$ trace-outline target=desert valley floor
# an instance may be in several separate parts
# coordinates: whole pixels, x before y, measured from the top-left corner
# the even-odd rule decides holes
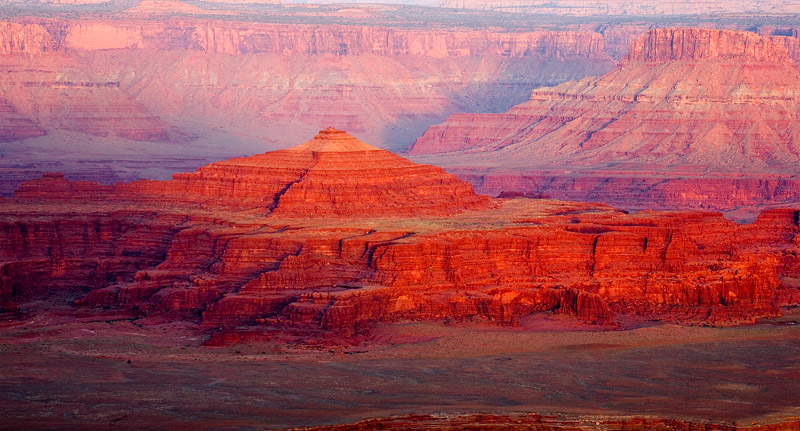
[[[554,415],[586,424],[632,417],[668,418],[692,422],[748,425],[780,422],[797,417],[800,367],[800,314],[795,312],[751,326],[718,328],[665,325],[622,331],[602,331],[561,316],[545,315],[526,318],[516,329],[485,322],[452,324],[413,322],[379,327],[373,334],[330,347],[264,342],[217,348],[204,348],[190,324],[133,319],[110,312],[87,312],[74,319],[72,310],[49,309],[33,319],[3,324],[0,342],[3,370],[0,395],[4,405],[16,405],[14,411],[4,411],[2,429],[114,429],[273,429],[353,422],[367,418],[414,414],[450,414],[477,412],[501,414],[532,412]],[[795,424],[773,429],[797,429]]]

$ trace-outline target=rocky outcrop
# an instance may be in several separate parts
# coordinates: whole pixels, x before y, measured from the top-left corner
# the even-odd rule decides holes
[[[723,324],[750,322],[759,317],[778,314],[782,277],[798,277],[800,270],[792,240],[800,230],[795,221],[797,210],[769,213],[752,226],[738,227],[714,214],[689,214],[626,216],[611,212],[604,216],[589,213],[592,222],[580,221],[582,212],[550,217],[546,225],[528,226],[518,219],[517,227],[474,231],[447,230],[429,233],[356,231],[353,227],[277,229],[265,232],[248,228],[211,229],[197,226],[176,235],[159,266],[137,272],[132,280],[92,291],[80,301],[83,305],[122,306],[142,312],[157,312],[179,317],[199,315],[205,328],[227,328],[254,325],[264,328],[310,328],[345,335],[367,330],[374,322],[424,319],[487,319],[511,326],[530,313],[549,311],[573,315],[585,322],[614,326],[618,318]]]
[[[782,180],[794,184],[795,167],[800,161],[800,132],[797,114],[800,103],[800,72],[774,37],[768,38],[745,32],[699,29],[654,29],[633,43],[630,55],[615,70],[599,78],[591,78],[532,91],[531,100],[502,114],[453,114],[445,123],[429,128],[410,150],[411,155],[451,153],[419,158],[424,161],[464,168],[513,168],[533,178],[550,176],[562,184],[573,178],[588,185],[571,187],[570,198],[589,199],[596,193],[616,195],[621,187],[622,199],[635,203],[641,193],[643,201],[650,201],[646,194],[680,194],[677,200],[660,201],[661,207],[681,207],[683,199],[695,205],[705,204],[704,191],[692,188],[692,182],[710,184],[708,178],[725,186],[712,192],[737,190],[726,205],[708,204],[712,208],[730,209],[750,201],[758,204],[792,202],[781,199],[781,193],[752,188],[752,194],[741,200],[737,195],[747,191],[738,183],[763,180],[779,189]],[[535,193],[557,192],[558,185],[522,190]],[[611,177],[608,186],[598,190],[592,185],[602,182]],[[789,185],[786,196],[797,196]],[[631,186],[624,185],[626,178],[633,178]],[[648,190],[636,190],[640,184]],[[661,184],[676,181],[680,184]]]
[[[674,178],[659,172],[616,172],[607,170],[580,172],[549,171],[533,172],[522,170],[482,170],[454,168],[449,170],[458,177],[471,183],[477,192],[488,195],[525,196],[535,198],[549,198],[565,200],[599,202],[630,210],[656,209],[661,210],[709,210],[726,212],[729,218],[751,222],[764,207],[800,201],[800,179],[796,176],[727,176],[723,174],[700,176],[694,175],[690,172],[680,172],[681,178]]]
[[[295,148],[217,163],[166,182],[145,181],[111,186],[69,182],[56,173],[25,184],[3,209],[1,290],[6,308],[43,290],[86,289],[76,302],[83,306],[119,307],[133,313],[158,314],[170,319],[197,319],[205,330],[300,333],[315,336],[348,336],[367,331],[376,323],[409,320],[489,320],[512,326],[534,312],[570,314],[585,322],[612,327],[650,320],[721,325],[748,322],[779,313],[780,306],[800,302],[797,280],[800,276],[798,209],[768,210],[752,225],[736,225],[716,213],[641,213],[629,215],[605,206],[526,199],[487,200],[473,194],[469,186],[436,168],[417,165],[329,128],[310,141]],[[238,338],[219,335],[212,342]]]
[[[329,54],[355,56],[369,55],[386,56],[410,55],[436,58],[470,56],[539,57],[562,58],[576,57],[606,59],[603,36],[598,33],[583,31],[540,31],[505,33],[488,31],[408,30],[377,26],[333,25],[324,26],[253,23],[183,19],[173,19],[167,22],[124,20],[93,21],[33,20],[17,22],[4,22],[0,28],[0,53],[48,54],[57,51],[119,49],[187,50],[221,54],[239,54],[256,53],[290,55],[322,55]]]
[[[70,25],[63,43],[66,48],[82,50],[134,48],[165,50],[195,50],[210,53],[238,54],[255,53],[290,55],[321,55],[328,54],[354,56],[369,55],[387,56],[410,55],[437,58],[481,55],[515,57],[535,56],[559,58],[574,57],[605,58],[602,35],[596,33],[567,31],[559,32],[544,31],[520,33],[497,33],[485,31],[471,31],[461,32],[430,30],[422,31],[360,26],[319,26],[240,23],[191,21],[183,20],[164,24],[139,22],[123,23],[112,22],[76,23]]]
[[[51,21],[37,22],[7,22],[0,22],[0,55],[17,54],[41,54],[57,52],[63,49],[64,34],[63,30],[64,26]]]
[[[661,63],[675,60],[696,61],[718,59],[759,64],[777,62],[785,62],[789,60],[786,47],[776,42],[781,38],[765,38],[753,33],[722,30],[691,28],[678,29],[667,28],[650,30],[632,43],[630,51],[627,57],[627,61]]]
[[[734,14],[783,14],[800,12],[798,5],[790,0],[781,0],[766,2],[755,0],[708,1],[700,2],[689,0],[679,0],[662,3],[655,3],[644,0],[603,0],[595,1],[573,0],[561,0],[557,3],[547,0],[440,0],[438,4],[445,7],[472,9],[479,9],[523,13],[577,16],[649,15],[654,16]]]
[[[55,215],[44,215],[0,222],[0,309],[13,309],[17,303],[48,295],[73,295],[132,279],[137,271],[159,264],[165,257],[165,250],[175,232],[178,220],[146,212],[111,212],[104,214],[87,214],[83,216]]]
[[[6,100],[0,99],[0,142],[10,142],[35,137],[42,136],[46,133],[45,130],[35,124],[31,119],[23,117],[16,113],[13,107],[9,105]]]
[[[206,208],[225,207],[240,209],[258,209],[264,212],[286,217],[363,216],[397,216],[410,214],[445,215],[472,209],[485,208],[489,202],[486,197],[476,195],[469,184],[459,180],[438,167],[415,164],[392,153],[369,145],[340,130],[329,128],[319,132],[315,138],[299,146],[244,158],[238,158],[211,164],[192,173],[175,174],[171,182],[142,182],[116,187],[117,194],[137,193],[156,196],[164,195],[173,199],[202,203]],[[38,182],[21,186],[17,196],[23,198],[39,195],[25,192]]]

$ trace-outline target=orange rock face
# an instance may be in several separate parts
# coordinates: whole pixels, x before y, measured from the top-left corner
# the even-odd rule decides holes
[[[39,180],[23,183],[14,195],[20,199],[68,199],[81,194],[104,200],[137,199],[163,199],[206,208],[224,208],[234,210],[256,210],[285,217],[416,215],[446,215],[469,209],[487,208],[489,199],[475,194],[471,186],[435,166],[417,164],[367,144],[340,130],[328,128],[306,143],[289,149],[214,163],[201,168],[195,172],[175,174],[173,180],[164,182],[144,181],[113,186],[103,186],[89,182],[70,182],[61,173],[47,173]]]
[[[513,168],[539,178],[553,177],[555,183],[567,183],[570,177],[589,183],[586,192],[613,193],[622,188],[622,200],[635,201],[639,198],[637,184],[650,182],[653,177],[668,183],[677,177],[690,180],[680,184],[658,185],[669,193],[696,195],[695,206],[712,200],[712,182],[719,183],[731,198],[709,208],[728,209],[747,204],[735,196],[748,190],[739,187],[739,180],[774,177],[772,189],[783,189],[778,183],[785,181],[787,192],[763,193],[755,187],[747,198],[763,203],[782,202],[780,194],[791,196],[795,202],[799,192],[795,168],[800,161],[800,71],[792,62],[778,36],[768,38],[745,32],[698,29],[654,29],[633,43],[629,56],[613,71],[603,76],[532,91],[531,100],[502,114],[455,114],[443,124],[431,127],[412,147],[410,154],[449,153],[438,157],[424,157],[419,160],[463,167]],[[527,191],[550,193],[559,189],[558,185]],[[579,197],[577,192],[571,198],[592,199],[588,194]],[[594,189],[592,178],[596,178],[601,190]],[[632,185],[625,185],[625,178],[633,178]],[[607,191],[601,188],[609,177]],[[665,205],[682,203],[666,200]]]
[[[25,184],[2,210],[0,288],[6,309],[49,290],[74,291],[80,305],[122,307],[134,313],[153,313],[176,319],[198,319],[206,329],[241,335],[214,336],[212,343],[278,330],[308,334],[350,335],[368,330],[374,323],[424,319],[486,319],[509,325],[536,311],[571,314],[583,321],[611,327],[650,320],[715,324],[740,323],[778,314],[780,306],[800,302],[795,280],[800,278],[798,209],[766,211],[753,225],[737,225],[714,213],[640,213],[631,216],[605,206],[524,199],[488,200],[475,195],[468,186],[437,168],[417,165],[329,128],[307,143],[290,149],[214,164],[165,182],[140,182],[109,187],[68,181],[55,174]]]

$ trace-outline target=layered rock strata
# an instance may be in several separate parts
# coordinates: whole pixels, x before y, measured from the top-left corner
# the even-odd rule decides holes
[[[307,143],[291,149],[215,164],[165,182],[146,181],[112,186],[70,182],[55,174],[24,184],[10,203],[4,204],[0,240],[0,290],[6,309],[40,295],[42,291],[78,291],[77,304],[85,306],[121,307],[133,313],[159,314],[169,318],[198,320],[207,330],[222,331],[209,342],[230,342],[251,333],[287,332],[347,335],[368,331],[376,322],[442,319],[486,319],[513,326],[530,313],[551,312],[573,315],[586,322],[613,327],[651,320],[725,325],[779,314],[781,306],[800,302],[796,282],[800,275],[800,210],[790,209],[767,211],[752,225],[737,225],[714,213],[643,213],[629,215],[605,206],[524,199],[486,200],[438,168],[419,166],[365,144],[340,131],[327,129]]]
[[[556,3],[548,0],[441,0],[438,4],[445,7],[471,9],[481,9],[509,12],[579,16],[650,15],[656,16],[708,14],[790,14],[800,12],[800,7],[790,0],[781,0],[768,2],[756,0],[711,1],[699,2],[684,0],[654,3],[643,0],[606,0],[598,1],[562,0]]]
[[[607,193],[614,194],[620,187],[627,200],[637,202],[642,191],[624,184],[626,176],[636,184],[658,178],[667,183],[690,177],[680,184],[658,185],[680,193],[702,197],[713,184],[705,179],[711,176],[732,198],[711,208],[728,210],[755,201],[759,203],[794,202],[798,194],[795,168],[800,161],[800,71],[789,58],[784,44],[751,33],[701,29],[659,29],[650,31],[632,44],[630,53],[615,70],[603,76],[534,90],[529,101],[501,114],[453,114],[445,123],[429,128],[409,152],[413,155],[448,153],[419,159],[458,167],[513,168],[533,177],[551,175],[554,186],[523,190],[536,193],[558,192],[558,185],[576,176],[598,184],[611,177]],[[778,195],[765,197],[757,187],[743,201],[734,196],[748,191],[737,186],[740,179],[751,182],[766,176],[788,185],[789,202]],[[683,202],[666,200],[662,204],[680,207]],[[572,194],[571,198],[592,199],[589,195]],[[703,187],[691,188],[692,181]],[[693,201],[697,207],[703,198]]]
[[[94,16],[77,19],[24,18],[0,23],[0,96],[10,108],[0,110],[1,139],[15,142],[0,161],[0,169],[26,168],[28,179],[56,169],[70,178],[96,180],[98,170],[111,170],[103,179],[106,184],[139,178],[168,178],[172,172],[191,171],[210,161],[295,145],[325,124],[356,132],[383,148],[404,148],[428,126],[442,121],[449,113],[469,111],[500,112],[526,99],[532,87],[558,83],[608,71],[615,63],[605,54],[603,36],[593,31],[414,30],[388,26],[275,24],[225,19],[174,18],[167,14],[149,15],[145,12],[100,19]],[[20,175],[0,178],[0,193],[7,195],[19,184]],[[191,141],[192,150],[177,148]],[[27,143],[22,139],[48,135]]]

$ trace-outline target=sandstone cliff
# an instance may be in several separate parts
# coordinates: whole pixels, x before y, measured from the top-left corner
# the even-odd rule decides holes
[[[110,184],[121,179],[168,178],[172,172],[191,171],[210,161],[294,145],[325,124],[355,132],[383,148],[404,148],[429,125],[442,121],[448,114],[461,111],[500,112],[527,98],[531,88],[558,83],[608,71],[614,63],[604,52],[603,36],[593,31],[411,30],[388,26],[275,24],[230,20],[157,17],[128,14],[111,19],[71,19],[21,18],[0,25],[0,96],[10,108],[0,110],[3,140],[19,143],[23,138],[41,137],[29,143],[14,146],[0,162],[0,169],[25,167],[27,172],[63,171],[70,178],[98,180],[97,172],[109,172],[102,181]],[[0,193],[8,194],[18,183],[17,176],[0,178]],[[182,144],[192,141],[192,152],[146,142]]]
[[[133,48],[167,50],[195,50],[210,53],[238,54],[255,53],[266,53],[286,55],[371,55],[386,56],[411,55],[438,58],[480,55],[498,55],[510,57],[539,56],[556,58],[569,57],[605,58],[602,36],[596,33],[565,31],[561,32],[541,31],[522,33],[498,33],[486,31],[469,31],[461,32],[434,30],[419,31],[377,27],[329,25],[324,26],[241,23],[189,21],[174,21],[164,24],[133,21],[129,23],[104,22],[90,23],[75,23],[69,26],[62,43],[66,49],[86,50]]]
[[[656,3],[644,0],[595,0],[591,1],[577,0],[561,0],[557,2],[546,0],[441,0],[438,4],[445,7],[493,10],[510,12],[577,16],[652,15],[658,16],[708,14],[783,14],[800,12],[798,5],[790,0],[765,1],[755,0],[721,0],[700,2],[689,0],[680,0]]]
[[[725,183],[725,176],[748,177],[747,182],[772,174],[789,185],[787,196],[797,197],[796,167],[800,160],[800,130],[797,115],[800,104],[800,72],[788,56],[785,45],[777,42],[779,37],[761,37],[751,33],[702,29],[658,29],[650,31],[633,43],[630,53],[615,70],[603,76],[534,90],[529,101],[501,114],[456,114],[440,125],[431,127],[412,147],[410,154],[454,152],[445,156],[420,158],[426,161],[460,167],[515,168],[534,177],[549,173],[556,183],[570,181],[569,176],[583,178],[590,183],[603,183],[590,178],[611,178],[612,185],[626,190],[622,199],[636,201],[639,191],[626,185],[624,178],[635,178],[634,183],[649,183],[650,177],[671,181],[676,177],[717,177],[716,182]],[[754,188],[753,195],[742,200],[735,198],[712,208],[729,209],[755,201],[759,203],[787,202],[777,193],[762,200],[760,191]],[[733,190],[747,191],[734,183],[740,180],[731,178],[723,187],[728,194]],[[660,185],[682,193],[704,195],[702,190]],[[558,187],[545,187],[531,192],[558,192]],[[578,192],[571,198],[592,199]],[[589,186],[586,191],[604,193]]]
[[[6,309],[48,290],[71,289],[88,292],[76,298],[81,306],[121,307],[133,313],[159,314],[169,319],[196,319],[206,329],[235,335],[213,337],[212,344],[239,339],[242,327],[255,334],[279,331],[323,337],[327,334],[350,335],[369,330],[376,322],[442,319],[483,319],[513,326],[530,313],[547,312],[572,315],[585,322],[612,327],[650,320],[721,325],[746,322],[780,313],[781,306],[800,302],[796,281],[800,276],[798,209],[767,211],[752,225],[737,225],[714,213],[640,213],[631,216],[605,206],[524,199],[488,201],[473,194],[469,187],[436,168],[415,165],[335,130],[323,130],[315,139],[295,148],[215,164],[165,182],[142,182],[109,186],[70,182],[55,173],[25,184],[3,211],[0,293]]]

